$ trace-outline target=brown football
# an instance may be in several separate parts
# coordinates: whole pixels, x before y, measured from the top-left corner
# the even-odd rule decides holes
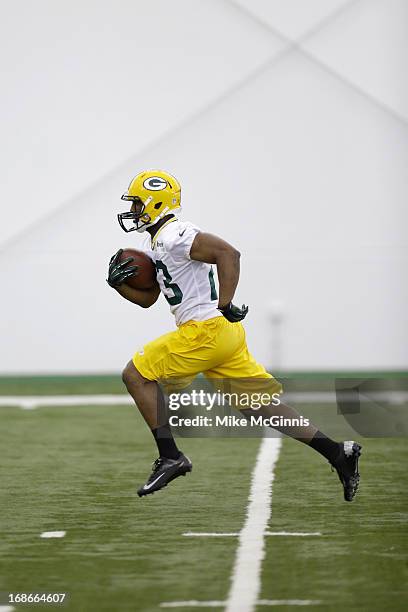
[[[132,248],[125,248],[120,257],[120,261],[123,261],[131,256],[134,260],[127,265],[129,266],[133,266],[135,265],[139,267],[137,275],[128,277],[125,282],[128,285],[136,289],[150,289],[157,283],[155,267],[152,260],[143,252]]]

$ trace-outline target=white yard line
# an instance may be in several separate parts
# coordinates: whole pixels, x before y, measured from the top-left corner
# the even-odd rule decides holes
[[[272,532],[266,531],[264,535],[267,536],[272,536],[293,537],[315,537],[322,536],[322,532],[294,532],[280,531]]]
[[[281,439],[264,437],[261,442],[255,467],[252,474],[252,479],[246,520],[239,536],[239,542],[231,582],[230,590],[225,608],[225,612],[252,612],[256,606],[261,586],[261,568],[265,553],[264,534],[270,517],[272,496],[272,485],[274,478],[274,470],[281,446]]]
[[[43,538],[61,538],[65,537],[66,533],[66,531],[50,531],[48,532],[44,532],[40,534],[40,537]]]
[[[300,606],[317,605],[321,604],[321,600],[300,600],[296,599],[278,600],[268,600],[264,599],[257,601],[257,605],[266,606]]]
[[[238,537],[240,534],[240,532],[185,532],[181,534],[185,537]]]
[[[130,405],[134,404],[133,398],[126,394],[120,394],[114,395],[102,394],[100,395],[81,395],[31,396],[0,396],[0,406],[11,406],[20,407],[24,409],[34,409],[39,407],[56,406],[87,406],[110,405]]]
[[[18,407],[29,410],[40,407],[75,406],[121,405],[133,405],[133,400],[128,394],[100,394],[98,395],[87,395],[25,396],[21,395],[13,396],[0,396],[0,407]],[[335,392],[293,392],[285,394],[284,399],[289,403],[325,403],[336,404],[336,396]],[[383,392],[372,392],[368,398],[360,394],[360,402],[382,401],[392,404],[402,404],[408,401],[408,391],[385,391]]]
[[[214,600],[207,601],[189,600],[188,601],[162,602],[159,607],[166,608],[194,607],[211,608],[222,608],[228,603],[224,601]],[[301,606],[318,605],[322,602],[318,600],[300,600],[296,599],[280,600],[269,600],[263,599],[256,602],[256,606]]]
[[[209,601],[187,600],[189,601],[162,602],[159,607],[166,608],[193,607],[218,608],[224,607],[226,602],[217,600]]]
[[[262,564],[265,554],[265,533],[271,511],[272,493],[272,485],[274,478],[274,470],[279,454],[281,446],[281,438],[271,438],[265,437],[261,441],[255,466],[252,473],[250,490],[244,526],[238,535],[239,541],[231,579],[230,590],[226,601],[201,601],[193,600],[182,602],[164,602],[159,605],[164,608],[191,607],[219,607],[224,608],[225,612],[253,612],[257,605],[267,605],[259,602],[258,598],[261,586],[261,576]],[[235,532],[220,535],[235,536]],[[193,532],[187,532],[183,535],[191,534]],[[279,605],[285,605],[281,601]]]
[[[226,533],[218,532],[184,532],[182,535],[186,537],[238,537],[240,534],[240,532],[224,532]],[[263,536],[278,536],[299,537],[318,536],[322,536],[322,532],[298,532],[276,531],[277,532],[266,531]]]

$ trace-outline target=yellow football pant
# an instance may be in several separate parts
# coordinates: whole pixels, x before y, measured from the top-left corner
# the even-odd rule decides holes
[[[208,378],[234,381],[241,391],[264,391],[270,393],[282,393],[282,387],[248,351],[244,329],[241,323],[231,323],[222,316],[203,321],[189,321],[183,324],[176,330],[163,335],[144,346],[142,351],[137,352],[133,358],[133,363],[142,376],[150,380],[163,381],[167,387],[169,382],[174,382],[174,387],[183,388],[188,386],[197,374],[202,373]]]

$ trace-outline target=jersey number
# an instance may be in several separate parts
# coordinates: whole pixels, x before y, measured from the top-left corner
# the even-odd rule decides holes
[[[157,271],[162,270],[164,278],[164,283],[165,287],[173,292],[173,296],[168,296],[164,294],[166,299],[170,305],[176,305],[182,302],[183,294],[180,288],[176,283],[172,283],[172,278],[170,274],[166,265],[162,261],[158,260],[154,263]],[[211,300],[217,300],[218,298],[214,280],[214,272],[211,266],[209,273],[209,280],[211,292]]]
[[[211,267],[209,274],[209,279],[211,291],[211,300],[217,300],[218,298],[214,280],[214,274],[212,266]]]
[[[182,302],[183,294],[180,288],[176,283],[172,283],[172,278],[166,266],[162,261],[158,260],[154,263],[157,271],[162,270],[164,278],[164,283],[165,287],[173,292],[173,296],[168,297],[166,294],[164,294],[166,299],[170,305],[176,305]]]

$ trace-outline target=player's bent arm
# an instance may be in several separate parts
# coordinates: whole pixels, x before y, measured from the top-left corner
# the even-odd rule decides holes
[[[238,250],[222,239],[211,234],[200,232],[196,235],[191,247],[190,254],[191,259],[216,265],[219,283],[219,300],[218,305],[221,309],[232,301],[239,280],[240,270],[240,254]]]
[[[154,304],[157,300],[160,294],[160,289],[157,283],[150,289],[143,290],[139,290],[129,286],[125,283],[122,284],[114,289],[124,298],[131,302],[144,308],[148,308]]]

